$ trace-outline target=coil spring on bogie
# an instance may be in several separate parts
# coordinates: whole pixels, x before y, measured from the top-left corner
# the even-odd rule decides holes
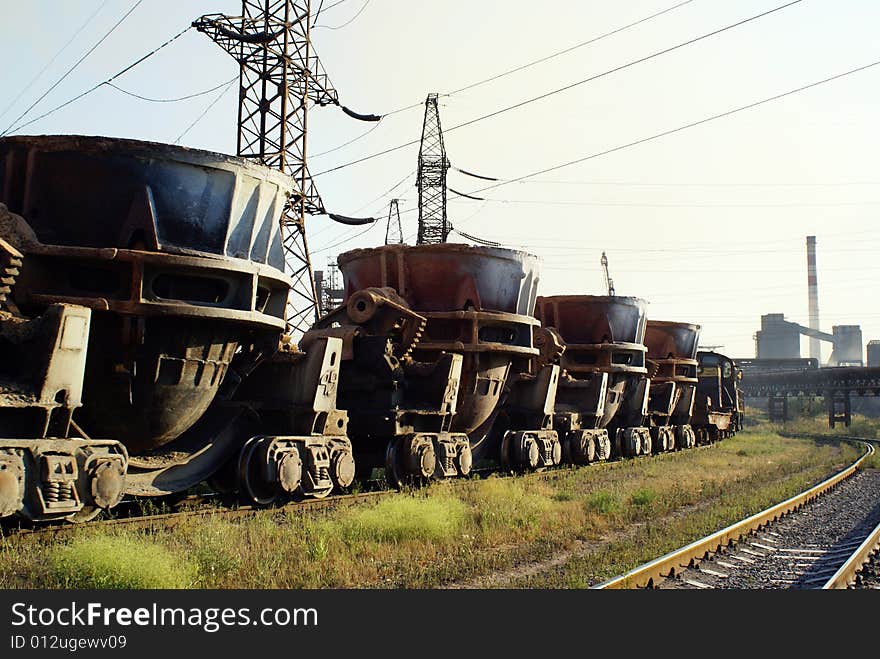
[[[42,484],[43,494],[44,498],[47,503],[55,503],[73,500],[73,494],[71,486],[67,483],[55,481],[47,481]]]

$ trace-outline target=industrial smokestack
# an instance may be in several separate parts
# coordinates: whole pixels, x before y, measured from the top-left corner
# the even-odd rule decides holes
[[[819,330],[818,286],[817,281],[816,250],[816,236],[806,236],[807,254],[808,294],[809,328]],[[818,338],[811,337],[809,340],[809,353],[810,357],[820,360],[820,342]]]

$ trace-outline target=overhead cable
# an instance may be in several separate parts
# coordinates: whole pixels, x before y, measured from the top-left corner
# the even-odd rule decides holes
[[[126,90],[110,82],[105,82],[105,84],[125,94],[144,101],[159,103],[166,103],[177,102],[202,96],[229,85],[239,78],[236,75],[235,77],[209,89],[179,97],[173,98],[164,98],[162,99],[146,97]]]
[[[501,179],[476,174],[454,166],[451,166],[452,169],[468,176],[479,179],[491,181],[497,181]]]
[[[503,108],[445,129],[443,133],[448,133],[538,101],[629,68],[733,29],[757,20],[802,2],[804,0],[793,0],[784,4],[715,30],[613,68],[534,97]],[[408,142],[325,170],[313,175],[314,177],[340,170],[401,149],[419,143],[421,140],[413,140]]]
[[[187,127],[175,140],[174,144],[179,144],[183,137],[203,119],[207,114],[223,97],[231,88],[236,79],[232,79],[224,88],[212,101],[195,120],[192,121]]]
[[[871,68],[880,65],[880,59],[871,63],[798,87],[794,89],[689,123],[630,142],[563,163],[556,165],[512,179],[508,179],[471,192],[477,193],[496,188],[583,162],[649,142],[679,132],[723,118],[816,87]]]
[[[346,22],[340,25],[336,26],[320,25],[316,25],[314,29],[323,28],[334,30],[342,29],[350,24],[359,17],[369,4],[371,0],[366,0],[360,10],[350,19]],[[336,5],[334,4],[327,8],[328,9]]]
[[[666,9],[660,11],[633,22],[551,54],[532,61],[517,67],[470,84],[447,93],[440,94],[440,96],[448,97],[460,92],[474,88],[531,67],[577,49],[594,43],[663,15],[690,3],[695,0],[686,0]],[[383,113],[380,118],[388,117],[412,109],[421,107],[425,104],[421,101]],[[335,151],[347,146],[372,132],[372,129],[351,140],[312,157],[321,156]],[[328,9],[337,5],[330,5]]]
[[[118,72],[106,80],[97,84],[76,96],[31,120],[10,128],[0,136],[7,134],[10,130],[18,130],[34,123],[50,115],[84,97],[90,94],[103,86],[107,85],[144,61],[177,39],[192,28],[189,26],[153,50]]]
[[[0,117],[4,116],[35,83],[82,32],[92,21],[97,14],[106,6],[109,0],[104,0],[92,14],[87,18],[70,38],[28,83],[9,103],[0,114]]]
[[[480,238],[464,232],[458,229],[453,226],[452,230],[467,239],[482,245],[493,247],[501,247],[501,243]]]
[[[447,187],[448,191],[452,193],[461,197],[478,201],[486,201],[485,198],[475,196],[457,191],[451,188],[452,187]],[[497,180],[496,178],[492,180]]]
[[[8,134],[12,130],[16,123],[22,119],[64,80],[96,49],[108,38],[144,0],[137,0],[134,4],[99,40],[68,69],[65,73],[38,98],[1,133],[0,136]]]
[[[689,4],[695,0],[686,0],[677,4],[630,23],[564,49],[493,76],[449,92],[444,95],[451,95],[465,91],[523,70],[583,47],[597,42],[675,10]]]

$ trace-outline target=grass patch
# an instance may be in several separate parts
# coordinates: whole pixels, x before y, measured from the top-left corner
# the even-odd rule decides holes
[[[814,434],[823,434],[857,436],[872,439],[880,439],[880,418],[869,417],[858,413],[853,413],[851,417],[851,425],[847,427],[839,422],[833,429],[829,427],[827,413],[824,408],[824,403],[820,401],[814,405],[807,405],[797,398],[790,402],[789,413],[793,418],[781,424],[774,424],[761,420],[760,425],[766,429],[770,429],[777,432],[784,432]]]
[[[229,541],[234,535],[234,525],[219,519],[211,519],[204,524],[202,533],[190,553],[191,557],[195,560],[201,581],[213,581],[236,572],[241,568],[242,560],[239,547]]]
[[[648,506],[656,500],[658,496],[657,492],[650,488],[641,488],[633,493],[630,498],[630,502],[634,505],[639,507]]]
[[[612,492],[602,490],[588,496],[585,503],[588,511],[602,515],[611,515],[619,512],[621,505],[619,501]]]
[[[880,469],[880,448],[875,445],[875,449],[874,453],[868,456],[863,462],[861,466],[862,469]]]
[[[466,498],[473,507],[478,526],[485,533],[526,530],[536,528],[553,507],[555,502],[546,494],[515,479],[491,477],[485,480],[477,482],[476,486]]]
[[[66,588],[138,589],[187,588],[193,585],[196,574],[194,566],[182,557],[176,556],[160,545],[140,537],[110,536],[77,537],[70,543],[53,547],[49,553],[49,563],[53,581]]]
[[[338,530],[349,545],[362,542],[396,543],[415,540],[430,541],[439,541],[448,539],[459,532],[466,518],[467,510],[463,502],[448,495],[425,496],[403,496],[385,499],[373,507],[353,510],[337,524],[330,523],[326,525],[327,533],[332,534]]]
[[[707,448],[511,478],[468,479],[435,484],[412,493],[392,495],[371,505],[313,510],[269,510],[234,521],[208,516],[183,521],[172,529],[118,530],[102,536],[100,529],[83,529],[68,543],[60,545],[49,536],[18,536],[0,540],[0,588],[118,588],[191,587],[222,588],[425,588],[460,582],[486,586],[504,585],[578,587],[618,573],[785,498],[802,486],[818,482],[860,452],[847,444],[783,438],[760,426]],[[517,583],[522,564],[536,565],[565,551],[581,557]],[[490,583],[471,581],[494,575]]]

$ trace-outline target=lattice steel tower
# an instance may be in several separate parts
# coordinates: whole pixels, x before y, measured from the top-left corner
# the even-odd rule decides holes
[[[423,130],[419,155],[417,181],[419,210],[417,244],[445,243],[451,229],[447,216],[447,193],[446,178],[450,164],[446,155],[438,107],[438,94],[432,93],[426,98]]]
[[[324,206],[306,166],[307,118],[310,104],[338,104],[338,97],[310,44],[311,15],[310,0],[242,0],[242,16],[232,17],[221,14],[204,15],[192,25],[210,37],[236,59],[240,67],[237,154],[283,171],[294,178],[296,187],[280,221],[285,258],[294,280],[287,311],[288,332],[298,334],[306,330],[317,316],[318,308],[312,269],[305,230],[305,214],[325,214]]]
[[[387,220],[386,231],[385,244],[403,244],[404,241],[402,231],[402,225],[400,215],[398,199],[392,199],[389,206],[389,211]]]

